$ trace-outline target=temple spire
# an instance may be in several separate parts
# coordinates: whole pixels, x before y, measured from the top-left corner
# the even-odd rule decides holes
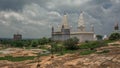
[[[78,31],[85,31],[85,24],[83,16],[83,12],[81,12],[78,22]]]
[[[119,30],[119,26],[118,22],[116,22],[114,28],[114,30]]]
[[[93,24],[89,24],[91,25],[91,31],[94,32],[94,25]]]
[[[63,25],[65,29],[69,29],[68,21],[67,14],[65,12],[63,18],[62,23],[62,27]]]

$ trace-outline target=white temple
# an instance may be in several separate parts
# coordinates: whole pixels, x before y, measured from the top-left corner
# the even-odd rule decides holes
[[[75,37],[79,39],[79,42],[91,41],[95,40],[94,37],[94,28],[93,24],[91,27],[91,31],[86,31],[85,21],[84,20],[84,16],[83,18],[84,13],[82,12],[79,17],[78,23],[77,30],[76,32],[71,32],[70,27],[68,23],[67,15],[66,14],[63,16],[63,20],[61,25],[60,26],[62,27],[59,27],[59,31],[54,31],[54,27],[52,27],[52,34],[51,32],[52,36],[52,39],[56,41],[63,41],[73,37]]]

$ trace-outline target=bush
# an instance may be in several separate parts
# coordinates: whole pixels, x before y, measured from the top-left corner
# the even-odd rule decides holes
[[[120,33],[112,33],[109,38],[109,40],[119,40],[120,38]]]
[[[32,40],[31,45],[33,47],[37,47],[38,45],[38,40]]]
[[[49,43],[53,41],[51,40],[53,39],[44,37],[40,39],[39,38],[39,43],[40,45],[44,45]]]
[[[52,47],[48,50],[52,52],[50,53],[61,53],[62,55],[63,51],[64,50],[65,50],[64,46],[60,44],[54,42],[50,44],[51,46]]]
[[[73,50],[80,48],[77,46],[77,45],[79,41],[76,37],[72,38],[71,38],[63,42],[65,43],[62,45],[64,45],[66,49]]]
[[[97,39],[98,40],[102,40],[103,36],[101,35],[96,35]]]
[[[15,40],[17,41],[12,41],[11,44],[11,46],[18,47],[23,47],[24,45],[23,41],[19,40]]]

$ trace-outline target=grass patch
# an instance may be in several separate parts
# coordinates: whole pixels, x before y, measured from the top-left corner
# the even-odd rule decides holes
[[[92,42],[84,43],[80,44],[79,48],[82,49],[93,49],[98,48],[104,46],[108,45],[107,44],[106,42],[102,41],[90,41]]]
[[[49,56],[51,54],[41,54],[38,56]]]
[[[59,56],[66,54],[72,54],[78,52],[78,50],[63,50],[62,52],[58,52],[56,53],[58,57]]]
[[[104,42],[108,44],[109,43],[116,42],[113,40],[104,40]]]
[[[111,51],[107,50],[103,50],[102,52],[97,52],[97,54],[109,53]]]
[[[76,52],[78,50],[64,50],[63,53],[71,53],[71,54]]]
[[[27,56],[15,57],[10,56],[6,56],[4,57],[0,57],[0,60],[6,60],[14,62],[23,61],[28,60],[32,60],[36,57],[34,56]]]
[[[87,55],[91,54],[95,52],[95,50],[86,50],[81,52],[80,51],[80,55]]]
[[[112,44],[112,46],[119,46],[120,44]]]

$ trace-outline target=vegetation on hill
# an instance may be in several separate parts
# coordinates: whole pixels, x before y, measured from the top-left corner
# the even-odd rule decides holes
[[[79,39],[76,38],[76,37],[68,39],[68,40],[61,42],[52,41],[50,38],[46,38],[44,37],[40,39],[28,40],[2,40],[1,39],[0,44],[4,44],[5,46],[16,47],[32,47],[37,48],[39,47],[37,46],[41,46],[39,48],[42,48],[46,47],[46,52],[48,49],[49,54],[47,53],[41,54],[37,57],[39,58],[41,56],[49,55],[51,52],[52,56],[53,54],[62,55],[68,53],[76,53],[80,55],[88,55],[94,53],[100,54],[107,53],[110,51],[108,50],[104,50],[100,52],[95,52],[97,51],[96,48],[103,47],[103,46],[107,46],[108,44],[109,43],[120,39],[120,34],[118,33],[112,33],[109,38],[109,40],[102,40],[102,36],[98,35],[98,37],[97,35],[98,41],[87,41],[79,44]],[[17,61],[32,60],[36,57],[34,56],[28,56],[24,57],[26,56],[22,57],[24,56],[18,57],[6,56],[4,57],[0,57],[0,60],[6,60],[15,62]],[[48,46],[51,46],[47,48],[48,47],[44,45],[48,44]]]
[[[61,54],[68,53],[76,52],[74,51],[79,50],[81,55],[86,54],[84,55],[92,53],[96,51],[96,48],[103,47],[101,46],[106,46],[107,44],[108,43],[113,41],[114,40],[119,40],[120,38],[120,34],[118,33],[112,33],[109,38],[109,40],[102,40],[101,41],[102,37],[101,35],[97,35],[98,41],[89,41],[78,44],[79,40],[80,39],[75,38],[77,37],[71,38],[63,42],[59,42],[53,41],[49,38],[46,38],[44,37],[40,39],[28,40],[15,40],[17,41],[13,40],[2,40],[0,43],[1,44],[8,45],[12,47],[30,47],[39,48],[37,47],[42,48],[44,48],[51,52],[52,53],[57,53]],[[50,49],[48,45],[48,49],[47,46],[43,46],[45,45],[47,45],[45,44],[51,45],[51,47]]]
[[[64,41],[63,45],[64,45],[66,49],[73,50],[79,49],[78,48],[78,46],[77,45],[79,41],[79,38],[78,40],[75,36],[74,38],[71,38],[65,41]]]
[[[96,35],[97,39],[98,40],[102,40],[103,36],[101,35]]]
[[[71,53],[80,52],[81,55],[85,55],[90,54],[96,52],[96,48],[102,47],[103,46],[107,46],[107,43],[112,42],[110,40],[106,40],[94,41],[89,41],[78,44],[78,41],[80,41],[76,38],[71,38],[67,40],[62,43],[55,43],[55,42],[51,44],[51,48],[52,52],[50,53],[56,53],[54,54],[58,53],[56,54],[62,54],[60,55],[67,53]]]
[[[120,33],[119,33],[115,32],[117,33],[112,33],[109,38],[109,40],[119,40],[120,38]]]
[[[1,44],[11,47],[37,47],[39,45],[44,45],[52,42],[53,41],[49,38],[42,37],[44,38],[37,39],[33,39],[29,40],[31,39],[27,40],[1,40],[0,43]]]

